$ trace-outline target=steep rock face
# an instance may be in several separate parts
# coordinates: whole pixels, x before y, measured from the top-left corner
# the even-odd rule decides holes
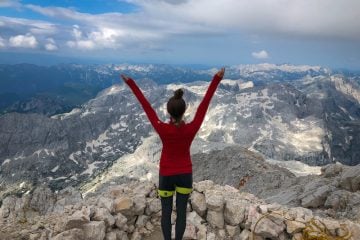
[[[133,96],[121,86],[114,86],[104,92],[100,93],[96,99],[87,103],[82,109],[75,109],[68,114],[58,115],[51,118],[36,114],[20,114],[16,113],[6,114],[0,117],[0,153],[1,163],[0,176],[6,183],[13,183],[25,181],[36,183],[35,181],[52,181],[55,188],[60,188],[64,185],[75,184],[82,181],[94,173],[96,169],[101,170],[109,166],[111,162],[125,154],[133,152],[140,143],[143,137],[147,137],[152,128],[140,110],[140,106],[134,104],[135,100]],[[128,96],[133,99],[126,105],[122,104]],[[135,112],[129,115],[129,108]]]
[[[295,175],[283,168],[267,163],[260,155],[238,146],[231,147],[227,147],[222,150],[212,151],[207,154],[202,153],[194,154],[192,158],[194,174],[193,177],[195,181],[200,181],[208,179],[222,185],[230,185],[239,188],[246,187],[246,189],[255,194],[261,192],[267,188],[272,189],[280,185],[289,178],[294,178]],[[257,183],[252,186],[251,185],[252,182]]]

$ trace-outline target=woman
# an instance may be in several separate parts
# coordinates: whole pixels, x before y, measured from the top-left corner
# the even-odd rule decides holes
[[[160,121],[156,113],[141,91],[138,87],[133,79],[124,75],[120,75],[124,81],[131,89],[139,101],[152,125],[160,137],[163,145],[160,161],[159,178],[159,186],[158,193],[161,199],[162,210],[161,225],[163,234],[165,240],[171,240],[171,216],[174,192],[176,192],[176,212],[175,239],[178,240],[182,239],[186,225],[186,211],[188,199],[192,189],[192,164],[190,154],[190,147],[192,142],[202,123],[211,99],[217,87],[224,75],[225,69],[223,68],[215,74],[205,95],[196,112],[194,119],[190,123],[186,123],[182,120],[186,109],[186,105],[183,99],[183,90],[179,89],[174,92],[174,96],[170,98],[167,104],[167,110],[171,118],[168,123]]]

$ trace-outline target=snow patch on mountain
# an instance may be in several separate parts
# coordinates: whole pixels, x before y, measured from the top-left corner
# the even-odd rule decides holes
[[[306,164],[299,161],[291,160],[285,161],[270,159],[266,159],[267,162],[271,164],[279,166],[287,169],[293,173],[297,176],[316,175],[320,175],[321,173],[321,167],[317,166],[310,166]]]
[[[284,143],[289,143],[294,146],[297,150],[301,152],[322,151],[323,149],[322,141],[325,135],[325,132],[322,126],[322,120],[299,119],[290,122],[291,126],[289,130],[285,132],[279,140]],[[295,128],[297,131],[290,131]]]

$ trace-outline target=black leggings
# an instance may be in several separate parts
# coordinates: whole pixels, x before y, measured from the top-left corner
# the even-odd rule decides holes
[[[159,191],[166,191],[169,196],[161,196],[162,214],[161,220],[161,224],[163,235],[165,240],[171,240],[171,232],[172,228],[171,221],[171,216],[173,205],[173,194],[176,189],[176,215],[175,236],[175,240],[181,240],[183,236],[186,226],[186,214],[187,204],[189,197],[190,193],[179,193],[183,188],[188,189],[192,189],[192,173],[188,174],[184,174],[169,176],[163,176],[159,175]]]

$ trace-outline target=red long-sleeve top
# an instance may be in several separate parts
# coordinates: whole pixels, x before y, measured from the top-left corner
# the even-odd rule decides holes
[[[159,135],[163,145],[160,160],[160,165],[159,174],[165,176],[188,173],[192,173],[192,164],[190,154],[190,146],[204,119],[206,113],[211,99],[216,89],[222,78],[221,78],[215,74],[208,88],[206,93],[197,110],[193,120],[189,123],[182,122],[179,127],[175,126],[171,121],[167,123],[160,121],[155,111],[136,84],[134,80],[130,78],[126,83],[127,83],[142,106],[153,127]]]

